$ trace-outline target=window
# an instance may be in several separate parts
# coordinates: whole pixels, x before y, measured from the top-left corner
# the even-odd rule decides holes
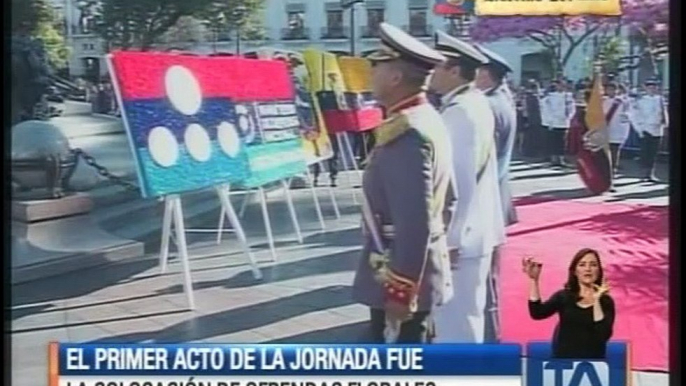
[[[332,11],[327,11],[327,35],[331,37],[343,37],[343,10],[334,10]]]
[[[307,39],[307,34],[305,26],[305,11],[290,11],[287,13],[288,23],[288,27],[284,29],[282,34],[282,38],[288,40],[294,40]]]
[[[384,9],[367,9],[367,18],[368,36],[378,36],[379,32],[379,26],[384,20]]]
[[[410,9],[409,24],[409,31],[411,35],[416,36],[424,36],[428,35],[427,22],[427,13],[426,9]]]
[[[288,12],[288,28],[292,31],[302,31],[305,26],[305,17],[304,12]]]

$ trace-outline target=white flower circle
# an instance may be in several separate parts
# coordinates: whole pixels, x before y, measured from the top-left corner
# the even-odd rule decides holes
[[[173,133],[167,127],[158,126],[151,130],[148,136],[148,147],[151,156],[154,162],[163,167],[170,167],[177,163],[179,156],[179,145]]]
[[[221,148],[226,155],[232,158],[236,157],[240,151],[241,144],[240,141],[240,137],[234,125],[230,123],[226,122],[222,122],[218,127],[218,140]]]
[[[186,129],[184,136],[184,143],[191,157],[200,162],[205,162],[210,159],[212,151],[210,138],[206,130],[200,124],[191,124]]]
[[[191,71],[184,67],[179,65],[174,65],[169,68],[165,75],[165,89],[168,97],[174,107],[180,112],[186,115],[194,115],[200,110],[202,103],[202,92],[199,83]]]

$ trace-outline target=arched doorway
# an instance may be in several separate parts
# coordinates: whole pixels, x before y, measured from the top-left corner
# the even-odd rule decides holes
[[[86,57],[82,58],[82,62],[84,78],[91,82],[96,83],[100,81],[101,68],[100,67],[100,59],[96,57]]]

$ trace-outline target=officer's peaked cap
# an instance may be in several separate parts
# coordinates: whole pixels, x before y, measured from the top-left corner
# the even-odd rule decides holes
[[[479,65],[489,64],[490,60],[476,48],[472,45],[466,42],[449,35],[442,31],[437,31],[435,37],[435,47],[437,51],[449,58],[461,58],[468,59]]]
[[[368,56],[367,59],[373,62],[380,62],[396,60],[404,60],[415,64],[427,70],[433,69],[436,65],[446,61],[446,57],[437,51],[430,47],[398,28],[387,23],[381,23],[379,27],[379,36],[382,43],[382,47]]]

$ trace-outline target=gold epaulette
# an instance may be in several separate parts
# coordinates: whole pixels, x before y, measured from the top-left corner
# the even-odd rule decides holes
[[[393,141],[411,129],[412,129],[407,116],[403,114],[396,114],[383,122],[375,131],[376,146],[383,146]]]

